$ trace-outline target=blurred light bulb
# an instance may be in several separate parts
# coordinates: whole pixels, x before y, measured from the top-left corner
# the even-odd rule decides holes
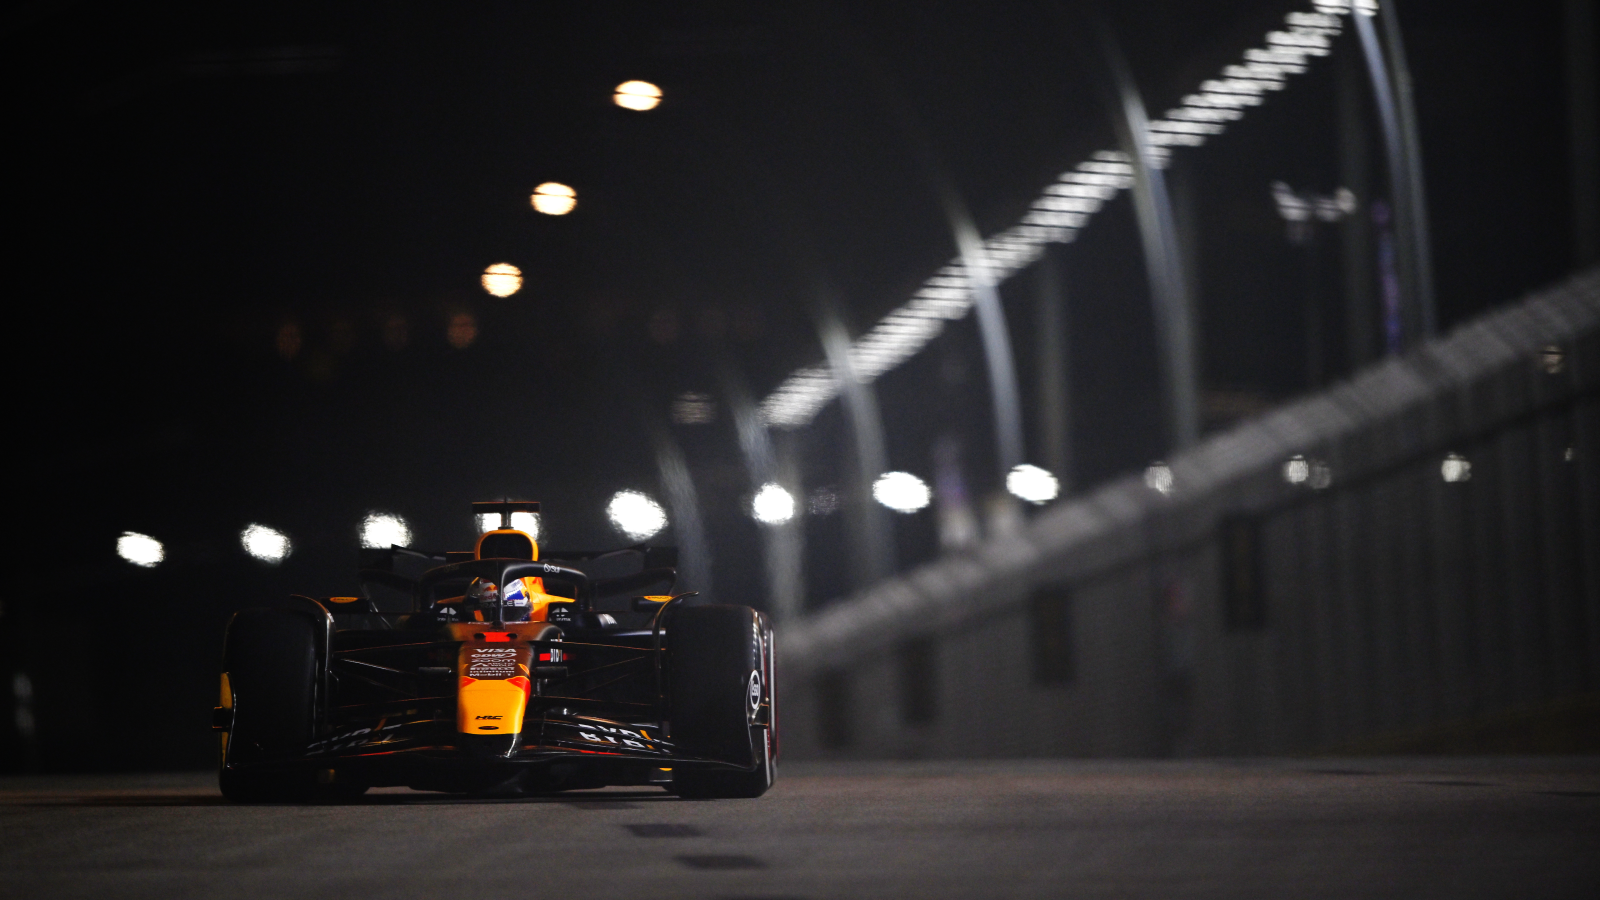
[[[648,538],[662,530],[667,524],[666,514],[660,505],[646,494],[632,490],[622,490],[614,495],[607,507],[607,515],[613,525],[631,540],[640,541]]]
[[[158,540],[146,535],[132,532],[123,532],[117,541],[116,547],[118,555],[129,563],[146,568],[152,568],[164,561],[164,545]]]
[[[487,267],[481,277],[481,283],[485,291],[493,296],[502,298],[511,296],[521,289],[523,281],[520,269],[512,264],[498,263]]]
[[[384,549],[394,546],[408,546],[411,540],[411,532],[404,519],[396,515],[372,511],[367,513],[362,522],[361,533],[361,547],[373,549]]]
[[[925,508],[931,500],[931,492],[927,484],[915,475],[901,471],[892,471],[883,474],[874,483],[872,489],[873,498],[881,504],[895,511],[908,514]]]
[[[1565,369],[1565,355],[1563,349],[1558,345],[1551,344],[1544,347],[1541,352],[1540,359],[1543,369],[1547,374],[1554,375],[1559,374]]]
[[[775,483],[766,483],[752,498],[752,514],[759,522],[776,525],[789,521],[794,515],[796,506],[794,498],[787,490]]]
[[[716,413],[715,403],[709,394],[691,391],[679,394],[670,407],[670,419],[675,424],[706,424],[714,421]]]
[[[1296,455],[1283,464],[1283,477],[1286,482],[1292,484],[1303,484],[1309,480],[1311,472],[1311,465],[1304,456]]]
[[[1471,462],[1459,453],[1449,453],[1441,464],[1441,475],[1444,481],[1453,483],[1469,481],[1471,477]]]
[[[447,342],[454,348],[459,350],[466,349],[475,341],[478,334],[478,326],[476,318],[472,313],[463,311],[451,314],[447,323],[446,334]]]
[[[576,192],[571,186],[553,182],[537,185],[531,198],[532,207],[539,213],[557,216],[566,214],[573,210],[576,204]]]
[[[1059,493],[1059,481],[1053,474],[1043,468],[1027,464],[1021,464],[1013,468],[1008,474],[1006,480],[1006,488],[1014,496],[1034,504],[1042,504],[1056,498]]]
[[[1157,461],[1149,466],[1144,473],[1144,481],[1147,487],[1164,495],[1170,494],[1174,486],[1174,480],[1172,471],[1168,465],[1161,461]]]
[[[292,545],[287,535],[268,526],[253,523],[245,528],[240,535],[240,541],[243,548],[250,556],[270,564],[278,564],[292,552]]]
[[[624,108],[637,111],[645,111],[655,108],[660,102],[662,94],[660,88],[650,82],[632,80],[617,85],[613,99],[615,104]]]

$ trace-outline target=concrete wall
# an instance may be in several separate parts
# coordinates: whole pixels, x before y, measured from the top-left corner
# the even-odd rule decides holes
[[[789,758],[1223,755],[1405,747],[1500,717],[1591,702],[1600,692],[1600,272],[1591,271],[1335,387],[1213,438],[1171,462],[1175,489],[1164,496],[1131,477],[1039,512],[1020,531],[918,569],[779,629],[784,752]],[[1298,454],[1331,475],[1324,487],[1286,481],[1284,465]],[[1441,467],[1451,453],[1471,463],[1469,480],[1445,481]]]

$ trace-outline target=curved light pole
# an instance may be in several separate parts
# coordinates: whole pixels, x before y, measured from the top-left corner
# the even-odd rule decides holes
[[[663,427],[652,430],[655,456],[661,482],[670,511],[670,521],[676,533],[685,580],[699,592],[701,602],[712,602],[712,559],[699,506],[697,493],[682,451]]]
[[[974,302],[990,387],[999,475],[1002,481],[1010,470],[1023,462],[1022,422],[1014,359],[1005,315],[998,292],[998,281],[982,241],[964,205],[945,187],[941,191]]]
[[[1379,11],[1383,21],[1382,43],[1369,13],[1358,8],[1351,14],[1364,55],[1383,134],[1397,242],[1396,271],[1401,290],[1403,315],[1403,345],[1413,345],[1434,336],[1436,329],[1430,242],[1427,224],[1421,153],[1409,72],[1405,59],[1394,0],[1383,0]]]
[[[1098,22],[1100,45],[1111,80],[1113,117],[1120,144],[1133,168],[1135,207],[1160,349],[1168,439],[1173,450],[1191,446],[1198,438],[1198,391],[1194,345],[1192,301],[1183,271],[1172,208],[1162,170],[1156,164],[1149,137],[1149,122],[1145,107],[1129,69],[1107,25]]]
[[[730,367],[724,367],[722,381],[752,490],[758,493],[772,483],[781,486],[793,497],[799,497],[795,488],[799,482],[791,446],[776,448],[755,404],[738,373]],[[786,521],[759,522],[771,612],[779,622],[798,616],[803,606],[804,588],[801,563],[804,549],[804,533],[801,511],[797,509]]]
[[[871,484],[887,467],[886,444],[875,391],[858,376],[851,357],[849,335],[832,307],[824,307],[818,323],[819,337],[832,373],[838,384],[855,442],[857,469],[852,501],[847,504],[856,534],[855,583],[859,588],[892,574],[895,565],[886,513],[866,495]]]

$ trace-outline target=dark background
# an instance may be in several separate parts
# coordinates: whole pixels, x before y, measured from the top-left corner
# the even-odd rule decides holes
[[[618,547],[602,508],[621,487],[661,497],[655,441],[681,446],[701,500],[717,600],[767,605],[760,536],[746,511],[751,484],[727,409],[732,393],[761,398],[796,367],[821,361],[817,317],[831,309],[857,334],[900,303],[956,250],[935,189],[953,185],[986,235],[1015,223],[1046,182],[1115,139],[1084,37],[1097,15],[1111,27],[1155,116],[1308,3],[1135,1],[1110,4],[869,3],[351,4],[37,4],[12,15],[13,297],[23,358],[17,438],[30,452],[19,524],[32,555],[63,562],[4,600],[4,671],[28,675],[36,742],[7,723],[7,767],[199,767],[211,752],[206,720],[221,632],[232,611],[286,592],[353,592],[357,523],[370,508],[405,515],[420,547],[461,548],[473,538],[467,502],[505,496],[542,499],[549,544]],[[1419,111],[1441,326],[1448,327],[1576,268],[1561,3],[1501,5],[1409,0],[1400,10]],[[1326,227],[1312,249],[1290,245],[1269,193],[1272,180],[1324,194],[1341,186],[1339,93],[1357,87],[1375,200],[1387,189],[1352,29],[1333,52],[1203,148],[1176,151],[1171,177],[1195,272],[1207,427],[1216,428],[1308,389],[1306,298],[1342,324],[1342,244]],[[1053,258],[1065,303],[1071,414],[1069,483],[1080,490],[1164,454],[1151,316],[1131,203],[1122,195]],[[891,465],[932,479],[935,440],[954,440],[975,499],[998,490],[982,356],[971,316],[877,383]],[[1035,268],[1002,287],[1024,390],[1030,459],[1041,458],[1034,321],[1043,284]],[[835,403],[793,440],[807,488],[842,485],[854,464],[842,411]],[[852,588],[844,515],[807,517],[808,605],[820,605]],[[1337,326],[1320,335],[1324,383],[1371,359],[1382,343]],[[939,552],[932,510],[895,520],[896,560],[904,568]],[[236,536],[247,522],[268,523],[293,537],[295,552],[276,568],[245,557]],[[136,570],[113,553],[123,530],[155,535],[168,547],[163,566]],[[534,214],[527,195],[544,180],[574,185],[579,206],[564,218]],[[611,88],[636,77],[660,84],[666,100],[648,114],[612,106]],[[670,425],[668,407],[682,391],[710,393],[720,414],[709,425]],[[499,300],[477,287],[483,266],[504,260],[524,270],[524,290]],[[463,313],[476,323],[470,346],[452,347],[446,329]]]

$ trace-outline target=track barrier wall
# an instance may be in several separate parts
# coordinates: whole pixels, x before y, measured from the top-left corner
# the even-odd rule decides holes
[[[1600,743],[1600,270],[1590,270],[1340,384],[1210,438],[1169,461],[1173,488],[1163,495],[1134,475],[1044,509],[1010,535],[996,536],[779,627],[778,653],[786,758],[1184,756],[1323,753],[1598,751]]]

